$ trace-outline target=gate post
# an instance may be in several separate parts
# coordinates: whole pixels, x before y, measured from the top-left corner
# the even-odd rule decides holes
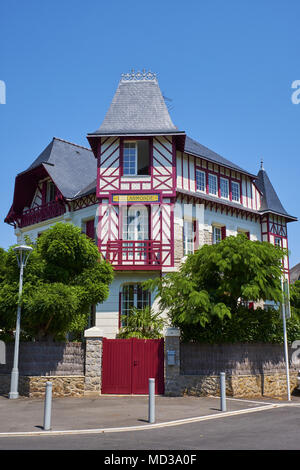
[[[102,365],[102,350],[103,330],[98,327],[93,327],[84,331],[84,336],[86,340],[85,359],[85,371],[84,394],[86,396],[97,396],[101,394]]]
[[[167,328],[165,335],[165,395],[172,396],[176,396],[180,395],[180,385],[179,381],[180,377],[180,331],[178,328]]]

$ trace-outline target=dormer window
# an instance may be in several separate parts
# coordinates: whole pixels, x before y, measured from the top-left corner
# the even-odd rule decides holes
[[[56,196],[56,187],[53,182],[49,182],[47,183],[46,192],[46,203],[54,201]]]
[[[149,175],[149,140],[139,140],[137,141],[125,141],[123,151],[123,176]]]

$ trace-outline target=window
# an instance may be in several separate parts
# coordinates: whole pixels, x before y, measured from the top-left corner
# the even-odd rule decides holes
[[[121,300],[120,311],[121,315],[128,315],[134,307],[139,309],[143,309],[147,306],[150,306],[150,301],[151,297],[149,291],[143,289],[140,284],[125,284],[122,288],[120,302]],[[125,322],[121,317],[121,326],[124,326]]]
[[[126,175],[136,175],[137,173],[137,150],[136,143],[134,142],[126,142],[124,143],[123,164],[123,174]]]
[[[240,229],[238,229],[237,232],[238,235],[241,234],[247,235],[246,236],[250,241],[250,233],[251,232]]]
[[[123,155],[123,175],[127,176],[138,175],[149,175],[149,140],[140,140],[138,141],[124,142]]]
[[[53,182],[49,182],[47,183],[46,194],[46,203],[54,201],[56,196],[56,187]]]
[[[215,226],[213,226],[213,244],[217,244],[221,242],[222,240],[226,238],[226,226],[221,227]]]
[[[147,208],[148,207],[136,205],[125,207],[123,209],[123,240],[148,240],[148,234],[149,216]]]
[[[232,201],[235,201],[240,202],[240,184],[236,182],[232,182],[231,184],[232,196]]]
[[[218,189],[217,180],[217,176],[212,174],[209,174],[208,177],[208,182],[209,194],[217,195]]]
[[[275,246],[280,247],[278,248],[282,248],[282,241],[280,237],[274,237],[274,242]]]
[[[184,255],[186,255],[190,254],[194,252],[194,222],[192,221],[184,221],[183,239],[184,241]]]
[[[92,219],[85,222],[85,233],[87,236],[88,237],[93,240],[95,239],[95,228],[94,223],[95,225],[95,219]]]
[[[200,191],[206,192],[206,176],[204,172],[199,170],[196,170],[196,189]]]
[[[224,198],[228,199],[229,197],[229,183],[228,179],[222,178],[220,178],[220,194],[222,198]]]

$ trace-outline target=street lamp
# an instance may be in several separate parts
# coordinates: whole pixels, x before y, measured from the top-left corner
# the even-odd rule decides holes
[[[11,375],[11,384],[9,396],[10,399],[15,399],[19,397],[18,388],[18,384],[19,374],[18,367],[19,345],[20,330],[21,310],[21,306],[20,301],[22,292],[23,280],[23,271],[26,264],[29,256],[33,248],[29,246],[24,245],[20,245],[13,248],[17,256],[18,264],[20,268],[19,288],[19,292],[17,314],[15,337],[14,358],[13,367]]]

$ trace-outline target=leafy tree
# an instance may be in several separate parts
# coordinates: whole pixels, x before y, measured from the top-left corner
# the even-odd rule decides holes
[[[300,321],[300,280],[296,281],[294,282],[296,283],[291,284],[290,289],[290,303],[292,310],[292,315],[295,315]]]
[[[212,318],[210,322],[203,327],[199,325],[184,325],[182,329],[182,341],[187,342],[192,341],[209,343],[214,344],[239,342],[244,343],[258,342],[267,343],[274,343],[283,344],[283,324],[282,319],[278,310],[272,309],[264,310],[260,308],[255,309],[249,309],[241,305],[230,319],[228,316],[222,319],[216,316]],[[300,321],[293,315],[287,322],[287,335],[289,344],[300,338]]]
[[[77,227],[72,224],[59,223],[44,232],[37,240],[35,245],[26,240],[33,248],[24,271],[24,281],[22,299],[21,330],[28,336],[39,340],[64,339],[67,332],[82,330],[86,325],[91,305],[102,302],[107,298],[109,291],[109,285],[114,277],[111,265],[102,259],[95,244]],[[0,328],[5,333],[12,332],[15,327],[18,296],[19,270],[15,254],[12,247],[6,252],[0,251]]]
[[[172,323],[183,331],[187,329],[203,328],[213,321],[229,319],[248,301],[271,300],[279,303],[282,297],[281,286],[281,279],[282,259],[285,252],[267,242],[251,241],[241,234],[236,237],[228,237],[218,244],[204,246],[189,256],[178,272],[167,274],[161,278],[145,282],[145,287],[158,291],[160,311],[167,311]]]
[[[121,329],[119,335],[118,333],[118,338],[129,338],[133,337],[147,339],[157,339],[162,337],[162,330],[166,321],[161,317],[159,313],[154,313],[148,305],[146,308],[140,309],[134,307],[129,313],[128,315],[123,315],[122,320],[125,324]]]

